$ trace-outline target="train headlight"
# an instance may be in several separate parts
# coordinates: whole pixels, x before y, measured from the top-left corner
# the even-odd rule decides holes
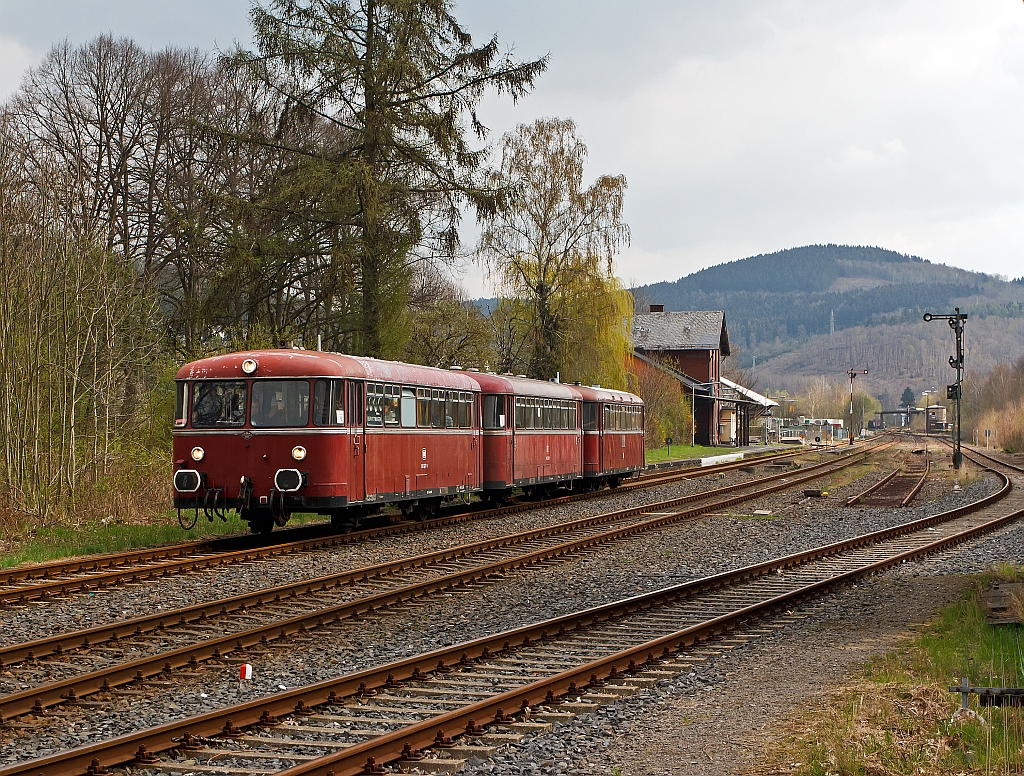
[[[294,460],[299,461],[304,460],[307,454],[306,448],[300,445],[292,448],[291,453]]]
[[[243,372],[248,375],[251,375],[255,373],[258,365],[256,360],[250,358],[243,360],[241,367]]]
[[[205,452],[203,448],[197,446],[192,448],[190,452],[190,457],[197,462],[202,461],[205,455]]]

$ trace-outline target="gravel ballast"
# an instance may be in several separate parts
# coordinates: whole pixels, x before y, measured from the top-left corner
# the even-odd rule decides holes
[[[171,688],[155,689],[155,697],[112,700],[110,708],[88,714],[68,710],[58,724],[45,724],[37,731],[0,730],[4,762],[33,757],[228,704],[334,676],[590,606],[822,544],[942,511],[981,497],[995,488],[995,478],[980,478],[959,493],[948,492],[934,502],[903,510],[841,508],[839,499],[864,489],[871,482],[868,476],[834,491],[836,498],[807,500],[792,494],[777,494],[748,507],[773,509],[776,515],[770,519],[715,515],[663,529],[547,567],[508,575],[493,583],[418,604],[411,608],[344,623],[327,631],[313,631],[299,653],[294,647],[247,653],[256,675],[246,691],[239,690],[233,666],[211,666],[194,673],[175,676]],[[128,591],[117,590],[95,596],[122,595]],[[600,511],[611,509],[604,500]]]

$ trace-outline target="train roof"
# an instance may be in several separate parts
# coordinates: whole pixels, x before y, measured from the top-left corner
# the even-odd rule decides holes
[[[175,379],[234,379],[247,378],[324,377],[351,378],[430,386],[449,389],[479,391],[481,386],[472,377],[462,372],[328,352],[293,349],[276,349],[238,352],[201,359],[181,366]],[[240,365],[248,358],[257,362],[257,370],[251,375],[244,374]]]
[[[638,396],[628,392],[596,387],[579,385],[574,387],[580,392],[584,401],[614,402],[628,404],[643,404],[643,400]]]
[[[558,383],[508,375],[499,375],[487,373],[472,373],[472,377],[478,382],[485,393],[497,393],[544,398],[578,400],[582,399],[575,385]]]

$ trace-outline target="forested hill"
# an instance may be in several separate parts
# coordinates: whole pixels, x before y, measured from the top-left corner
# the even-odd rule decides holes
[[[1024,318],[1024,284],[943,265],[880,248],[832,245],[813,245],[760,255],[704,269],[673,282],[662,282],[634,290],[640,303],[662,303],[668,311],[695,309],[722,309],[726,312],[730,338],[744,354],[739,361],[747,363],[756,355],[759,361],[794,349],[813,335],[829,333],[833,312],[836,331],[853,327],[917,322],[925,309],[942,311],[957,306],[975,315]]]

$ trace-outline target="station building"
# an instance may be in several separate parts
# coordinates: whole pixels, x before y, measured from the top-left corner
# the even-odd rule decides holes
[[[750,443],[750,423],[778,406],[776,402],[721,375],[722,360],[731,354],[724,311],[697,311],[665,312],[663,305],[651,304],[648,313],[634,315],[632,335],[633,347],[631,369],[635,375],[649,369],[655,369],[669,375],[679,383],[680,391],[693,402],[694,422],[694,442],[704,445],[729,445],[744,446]]]

